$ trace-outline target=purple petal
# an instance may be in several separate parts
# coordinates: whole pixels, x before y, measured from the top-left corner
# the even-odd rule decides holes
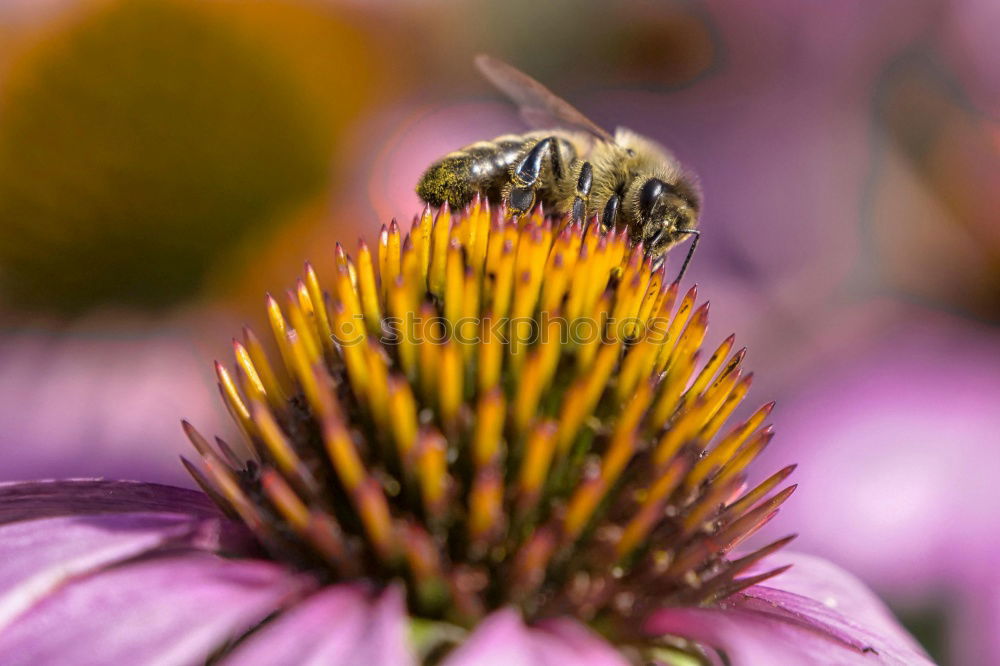
[[[991,563],[984,563],[978,570],[970,569],[966,574],[969,578],[963,589],[954,611],[950,612],[947,622],[950,664],[1000,664],[1000,589],[1000,571]]]
[[[92,480],[91,479],[0,483],[0,524],[17,521],[57,516],[105,513],[150,512],[187,513],[200,516],[221,517],[221,513],[206,495],[197,491],[157,484],[123,481]]]
[[[403,666],[414,662],[407,635],[407,614],[402,590],[394,587],[384,592],[373,608],[368,619],[367,633],[347,663],[393,666],[397,664]]]
[[[516,610],[504,609],[489,615],[473,632],[469,638],[446,659],[443,666],[564,666],[569,663],[578,666],[627,666],[628,662],[607,643],[574,620],[563,618],[546,620],[533,627],[525,626]]]
[[[364,585],[343,584],[323,589],[264,626],[244,641],[224,663],[228,666],[255,666],[261,664],[272,666],[296,666],[300,665],[347,666],[355,664],[401,666],[413,663],[413,656],[406,639],[406,613],[401,592],[394,588],[386,591],[373,600],[371,591]]]
[[[577,664],[591,666],[626,666],[628,662],[606,641],[575,620],[567,618],[553,618],[541,622],[531,629],[537,651],[540,658],[538,663],[547,666],[564,666],[568,664]]]
[[[856,623],[880,634],[893,637],[898,642],[919,652],[920,648],[914,639],[901,627],[881,600],[856,577],[825,559],[797,552],[784,552],[773,556],[766,561],[766,568],[770,569],[792,563],[792,568],[780,575],[745,591],[745,596],[772,602],[774,596],[802,598],[818,602],[826,608],[852,620]]]
[[[195,518],[189,515],[135,513],[58,517],[0,525],[0,628],[39,599],[68,580],[165,546],[198,545],[210,519]]]
[[[517,612],[511,609],[504,609],[495,612],[484,619],[475,629],[467,640],[447,657],[443,666],[532,666],[536,664],[528,631]]]
[[[668,634],[688,638],[724,652],[735,666],[762,666],[771,664],[848,666],[852,664],[911,666],[932,663],[906,632],[896,623],[880,601],[853,576],[818,558],[792,554],[784,554],[766,563],[768,568],[794,561],[796,574],[782,574],[763,585],[754,586],[714,608],[670,608],[661,610],[649,618],[644,629],[653,634]]]
[[[246,560],[228,560],[204,553],[189,554],[138,562],[67,583],[0,631],[0,663],[11,666],[138,664],[181,665],[201,663],[229,641],[246,632],[305,588],[307,580],[271,563]]]
[[[228,666],[242,666],[322,663],[332,665],[343,664],[353,648],[364,635],[370,608],[368,596],[362,587],[344,584],[324,589],[298,604],[278,618],[266,624],[242,643],[224,663]]]
[[[137,538],[135,534],[115,535],[118,529],[131,533],[140,526],[154,532],[158,524],[164,529],[163,542],[205,550],[252,556],[260,554],[256,542],[245,526],[224,516],[205,494],[195,491],[163,485],[120,481],[88,480],[0,483],[0,533],[6,558],[0,558],[0,576],[17,574],[16,568],[7,573],[7,565],[17,552],[30,551],[21,556],[28,559],[38,556],[56,562],[62,549],[74,540],[65,538],[59,533],[68,526],[88,534],[73,546],[75,555],[82,557],[88,548],[113,548],[103,542],[118,538],[127,541]],[[130,557],[140,554],[141,550],[124,555]],[[143,514],[143,518],[127,518],[135,514]],[[74,568],[72,573],[79,574],[85,570]],[[38,549],[48,549],[48,555],[43,555]],[[107,564],[114,562],[113,558],[102,563]]]

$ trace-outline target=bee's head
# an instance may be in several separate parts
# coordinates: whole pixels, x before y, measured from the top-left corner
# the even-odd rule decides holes
[[[635,184],[637,188],[633,202],[633,225],[629,226],[634,241],[643,241],[648,252],[655,256],[660,254],[670,246],[683,238],[683,230],[695,228],[698,220],[699,200],[694,186],[684,179],[680,179],[674,184],[657,177],[652,177]]]

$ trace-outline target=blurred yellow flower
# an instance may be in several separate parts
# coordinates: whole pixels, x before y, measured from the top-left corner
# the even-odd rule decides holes
[[[212,264],[225,259],[224,251],[233,241],[264,230],[283,214],[326,187],[330,158],[329,132],[321,111],[278,58],[205,4],[182,0],[137,0],[97,5],[47,35],[15,61],[2,92],[0,124],[0,282],[6,297],[27,308],[77,312],[102,304],[151,307],[167,306],[196,292]]]

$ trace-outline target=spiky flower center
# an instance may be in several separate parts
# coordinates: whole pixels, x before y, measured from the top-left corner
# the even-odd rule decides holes
[[[221,441],[213,448],[191,426],[186,426],[204,464],[187,468],[221,506],[248,524],[272,555],[318,572],[332,581],[354,578],[405,582],[412,615],[470,625],[494,608],[513,603],[529,618],[568,613],[621,636],[655,605],[712,603],[775,572],[739,577],[786,539],[735,560],[726,558],[731,549],[771,518],[794,487],[773,492],[792,470],[786,468],[748,490],[744,470],[771,438],[768,404],[720,437],[724,423],[747,394],[752,376],[742,374],[743,349],[734,353],[730,336],[702,364],[698,353],[706,333],[708,305],[697,307],[695,287],[682,296],[623,234],[537,214],[518,220],[506,219],[478,201],[462,214],[423,212],[405,238],[395,222],[382,231],[376,258],[362,242],[355,260],[337,247],[337,273],[327,294],[310,266],[283,307],[269,297],[268,312],[281,362],[273,362],[250,330],[236,346],[235,374],[216,364],[224,400],[246,438],[246,458]]]

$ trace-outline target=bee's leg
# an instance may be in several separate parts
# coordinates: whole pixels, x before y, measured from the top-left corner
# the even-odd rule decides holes
[[[510,213],[515,216],[523,214],[531,209],[535,202],[535,194],[541,185],[540,176],[545,158],[553,159],[552,166],[555,177],[561,175],[561,165],[558,156],[558,148],[554,147],[555,141],[553,137],[548,137],[537,142],[514,166],[511,172],[511,182],[507,190],[506,198],[508,203]]]
[[[615,228],[621,200],[620,195],[616,193],[610,197],[605,207],[601,220],[601,225],[604,231],[609,231]]]
[[[644,245],[647,255],[654,254],[662,258],[664,256],[662,253],[665,243],[669,236],[669,231],[667,225],[661,225],[655,233],[642,241]]]
[[[576,195],[572,207],[572,220],[576,220],[585,221],[589,200],[589,196],[592,186],[593,177],[592,172],[592,166],[589,161],[585,161],[582,165],[576,186]]]

